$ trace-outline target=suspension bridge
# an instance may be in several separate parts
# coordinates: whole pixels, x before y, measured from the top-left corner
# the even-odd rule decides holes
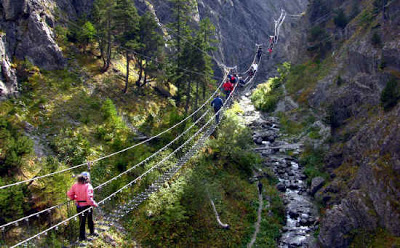
[[[125,175],[137,168],[142,168],[152,160],[176,144],[197,127],[199,129],[175,149],[155,164],[117,190],[109,194],[97,203],[96,225],[103,227],[98,229],[107,232],[111,226],[119,227],[118,221],[136,208],[153,194],[157,192],[168,182],[174,179],[183,166],[202,148],[224,118],[224,113],[229,107],[235,97],[251,88],[254,83],[258,70],[254,71],[252,75],[248,75],[254,65],[259,66],[263,55],[259,53],[261,46],[257,44],[257,51],[251,64],[245,72],[237,72],[237,67],[227,67],[213,58],[224,71],[224,76],[214,92],[202,105],[188,116],[176,124],[165,130],[134,145],[96,159],[61,170],[5,185],[0,186],[0,191],[24,184],[61,174],[71,172],[78,169],[89,169],[97,163],[108,158],[113,157],[147,143],[173,130],[202,113],[191,125],[167,144],[140,162],[117,175],[97,185],[94,189],[97,195],[114,181],[119,180]],[[0,226],[0,230],[2,234],[2,243],[10,247],[26,246],[53,232],[60,236],[69,227],[69,223],[77,220],[80,215],[93,211],[93,206],[79,213],[73,213],[64,218],[62,213],[66,211],[72,213],[74,206],[73,201],[67,201],[4,224]],[[218,93],[231,72],[246,78],[243,88],[239,89],[239,83],[235,84],[232,92],[225,101],[222,108],[215,113],[211,113],[207,105]],[[158,178],[152,182],[141,193],[133,192],[132,187],[155,171],[159,174]],[[287,13],[282,9],[279,19],[275,21],[273,46],[277,43],[280,30]],[[26,231],[19,236],[19,240],[11,239],[10,232],[18,227]],[[62,219],[57,221],[52,217],[58,210]],[[44,228],[33,228],[34,224],[39,222],[40,219]],[[115,204],[119,197],[126,197],[122,204]],[[166,165],[175,156],[179,159],[175,163]],[[214,118],[221,114],[221,122],[216,123]],[[120,47],[137,55],[137,52],[127,48]],[[70,236],[68,239],[72,242],[75,238]]]

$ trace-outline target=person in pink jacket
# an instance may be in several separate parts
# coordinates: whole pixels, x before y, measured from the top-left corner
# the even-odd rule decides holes
[[[87,172],[83,172],[78,176],[77,181],[70,189],[67,194],[70,200],[75,200],[77,208],[78,213],[85,211],[84,213],[79,215],[80,225],[80,234],[79,238],[81,241],[86,239],[85,231],[86,217],[88,220],[88,226],[90,230],[90,235],[96,236],[98,235],[94,232],[93,213],[93,209],[87,210],[88,208],[92,207],[98,207],[97,203],[94,201],[93,196],[94,191],[92,186],[90,183],[90,174]]]

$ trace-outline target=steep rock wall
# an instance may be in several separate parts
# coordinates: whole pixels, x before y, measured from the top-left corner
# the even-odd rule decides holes
[[[60,49],[54,39],[54,35],[53,31],[55,19],[60,17],[51,14],[57,12],[65,14],[70,18],[84,13],[88,13],[91,8],[92,0],[85,0],[81,1],[71,0],[58,0],[54,1],[42,0],[2,0],[0,7],[0,28],[2,31],[0,43],[1,66],[2,72],[0,78],[0,99],[16,94],[18,84],[15,70],[10,66],[13,58],[20,60],[28,60],[35,65],[49,70],[62,68],[65,64],[65,60]]]
[[[381,92],[392,76],[399,80],[400,64],[400,35],[399,23],[400,1],[389,1],[383,19],[382,12],[374,15],[380,9],[372,10],[371,1],[358,1],[360,13],[343,29],[335,28],[333,24],[334,10],[341,7],[349,17],[355,1],[347,1],[320,1],[309,9],[306,17],[309,29],[314,25],[321,25],[331,34],[332,48],[327,55],[333,61],[330,65],[328,76],[318,82],[314,90],[308,97],[308,104],[315,110],[319,110],[321,117],[330,116],[335,143],[331,145],[326,160],[326,169],[332,176],[332,181],[317,193],[317,197],[326,204],[327,211],[321,222],[319,240],[322,247],[348,247],[357,233],[374,233],[379,227],[387,230],[391,235],[400,236],[400,185],[398,181],[400,174],[400,138],[400,105],[385,113],[381,107]],[[381,37],[381,44],[373,44],[372,38],[375,33]],[[307,53],[304,46],[303,54]],[[369,19],[364,18],[368,15]]]
[[[197,7],[198,17],[202,19],[208,17],[216,27],[217,39],[219,40],[218,49],[214,54],[217,59],[228,66],[233,66],[238,65],[239,71],[245,71],[252,61],[256,48],[255,44],[267,44],[269,40],[269,36],[273,34],[274,24],[274,19],[278,19],[280,14],[281,8],[285,9],[289,14],[298,14],[304,12],[307,6],[308,0],[279,1],[275,0],[248,0],[244,1],[234,0],[197,0]],[[298,37],[298,33],[294,31],[301,25],[301,20],[298,18],[287,17],[282,29],[280,42],[273,54],[273,59],[269,61],[268,56],[264,56],[263,65],[260,72],[259,79],[265,80],[266,76],[265,73],[274,69],[267,69],[281,62],[288,60],[290,57],[294,59],[293,49],[289,45],[292,40]],[[165,24],[171,21],[171,4],[162,0],[151,0],[150,2],[154,7],[157,16],[161,23]],[[136,4],[140,9],[145,9],[146,7],[141,0],[136,0]]]

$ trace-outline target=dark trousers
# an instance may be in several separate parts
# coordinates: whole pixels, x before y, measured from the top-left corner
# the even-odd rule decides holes
[[[219,123],[220,111],[216,116],[216,123],[218,124]],[[214,108],[215,113],[217,113],[220,109],[221,108]]]
[[[82,240],[86,239],[85,230],[86,218],[88,221],[88,225],[91,234],[94,234],[94,230],[93,213],[93,209],[92,209],[83,213],[83,217],[82,214],[79,214],[80,226],[80,234],[79,239]],[[80,213],[85,210],[91,207],[92,206],[81,206],[83,207],[77,206],[77,212]]]
[[[227,100],[231,93],[231,91],[227,91],[225,92],[226,94],[226,98],[225,99]]]

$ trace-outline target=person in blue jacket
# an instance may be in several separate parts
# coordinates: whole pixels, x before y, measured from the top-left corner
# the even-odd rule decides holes
[[[217,94],[217,95],[213,100],[210,105],[214,107],[215,114],[216,113],[220,110],[223,105],[223,100],[221,99],[219,94]],[[216,116],[216,122],[218,125],[219,121],[219,112]]]

